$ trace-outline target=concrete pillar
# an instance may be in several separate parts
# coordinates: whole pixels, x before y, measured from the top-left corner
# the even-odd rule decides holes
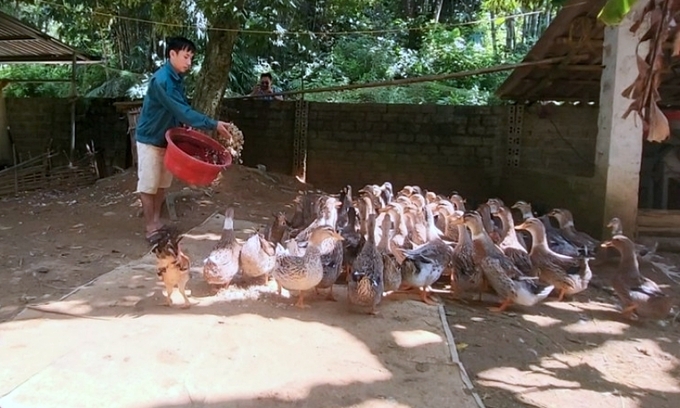
[[[603,51],[603,70],[601,80],[600,100],[596,149],[596,178],[603,194],[603,208],[594,210],[601,212],[603,217],[603,232],[605,226],[612,217],[619,217],[623,224],[624,233],[631,238],[636,235],[636,222],[638,207],[639,183],[643,143],[642,124],[636,113],[631,113],[626,119],[622,117],[633,101],[622,96],[622,92],[637,78],[638,72],[635,52],[640,38],[647,30],[648,24],[644,24],[635,34],[629,30],[633,22],[631,17],[638,8],[642,8],[650,0],[639,0],[620,25],[605,28]],[[648,41],[638,47],[639,54],[644,57],[649,50]]]

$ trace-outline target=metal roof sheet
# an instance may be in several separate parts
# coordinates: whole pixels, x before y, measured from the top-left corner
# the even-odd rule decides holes
[[[5,13],[0,12],[0,64],[11,63],[49,63],[72,62],[75,57],[77,63],[97,62],[94,59],[80,52],[35,28]]]

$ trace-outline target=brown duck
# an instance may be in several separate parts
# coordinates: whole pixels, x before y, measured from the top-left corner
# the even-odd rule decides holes
[[[506,207],[498,199],[490,199],[487,203],[493,215],[500,219],[503,233],[501,242],[498,244],[505,254],[509,257],[522,273],[528,276],[535,276],[533,271],[531,259],[528,252],[520,242],[516,233],[511,211]]]
[[[534,278],[524,276],[514,264],[493,242],[484,228],[481,215],[476,212],[469,212],[464,215],[464,223],[470,230],[473,242],[475,264],[480,269],[491,286],[501,299],[501,306],[489,309],[493,311],[503,311],[512,304],[517,304],[527,306],[533,306],[546,298],[553,290],[554,286],[541,284]]]
[[[620,252],[621,256],[618,273],[612,279],[611,283],[622,304],[622,315],[629,318],[663,319],[667,317],[674,302],[671,297],[663,293],[656,283],[640,274],[638,261],[635,255],[635,247],[633,242],[628,238],[622,235],[616,235],[610,240],[605,242],[601,245],[606,248],[615,248]]]
[[[553,285],[559,293],[558,301],[562,301],[565,296],[576,294],[586,289],[592,277],[592,273],[587,258],[576,258],[559,254],[553,251],[548,247],[544,225],[541,221],[535,218],[529,218],[522,224],[515,228],[528,231],[531,234],[533,243],[530,256],[533,267],[536,271],[541,281]]]
[[[361,250],[353,262],[351,270],[347,278],[348,286],[347,290],[350,303],[360,306],[371,308],[369,314],[377,314],[376,308],[382,298],[384,290],[383,269],[384,265],[382,255],[376,247],[375,238],[375,227],[376,215],[370,213],[367,224],[367,229],[368,237]]]

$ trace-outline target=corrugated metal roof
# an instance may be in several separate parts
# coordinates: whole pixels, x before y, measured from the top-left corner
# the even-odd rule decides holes
[[[523,62],[538,61],[554,58],[565,57],[562,62],[516,68],[495,93],[500,97],[518,102],[559,101],[599,102],[603,64],[604,25],[597,17],[607,0],[568,0],[542,36],[525,57]],[[667,71],[662,74],[659,89],[662,105],[680,106],[680,59],[672,58]],[[667,54],[672,47],[673,36],[669,36],[663,49]]]
[[[94,59],[83,54],[37,29],[5,13],[0,12],[0,63],[41,63],[72,62],[75,54],[76,62],[80,63],[93,62]]]

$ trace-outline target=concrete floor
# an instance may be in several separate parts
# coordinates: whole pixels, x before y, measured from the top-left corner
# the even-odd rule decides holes
[[[190,309],[163,307],[162,287],[154,271],[154,257],[150,254],[112,271],[60,301],[28,307],[15,320],[0,325],[0,408],[124,407],[129,408],[210,407],[477,407],[472,397],[465,392],[457,364],[453,364],[438,309],[407,298],[383,300],[377,318],[352,311],[345,302],[344,286],[336,286],[337,303],[310,296],[311,309],[300,310],[291,306],[293,300],[277,296],[273,287],[262,286],[230,289],[213,297],[200,277],[200,262],[218,238],[223,218],[215,214],[183,239],[184,248],[193,260]],[[258,226],[237,221],[242,239]]]

